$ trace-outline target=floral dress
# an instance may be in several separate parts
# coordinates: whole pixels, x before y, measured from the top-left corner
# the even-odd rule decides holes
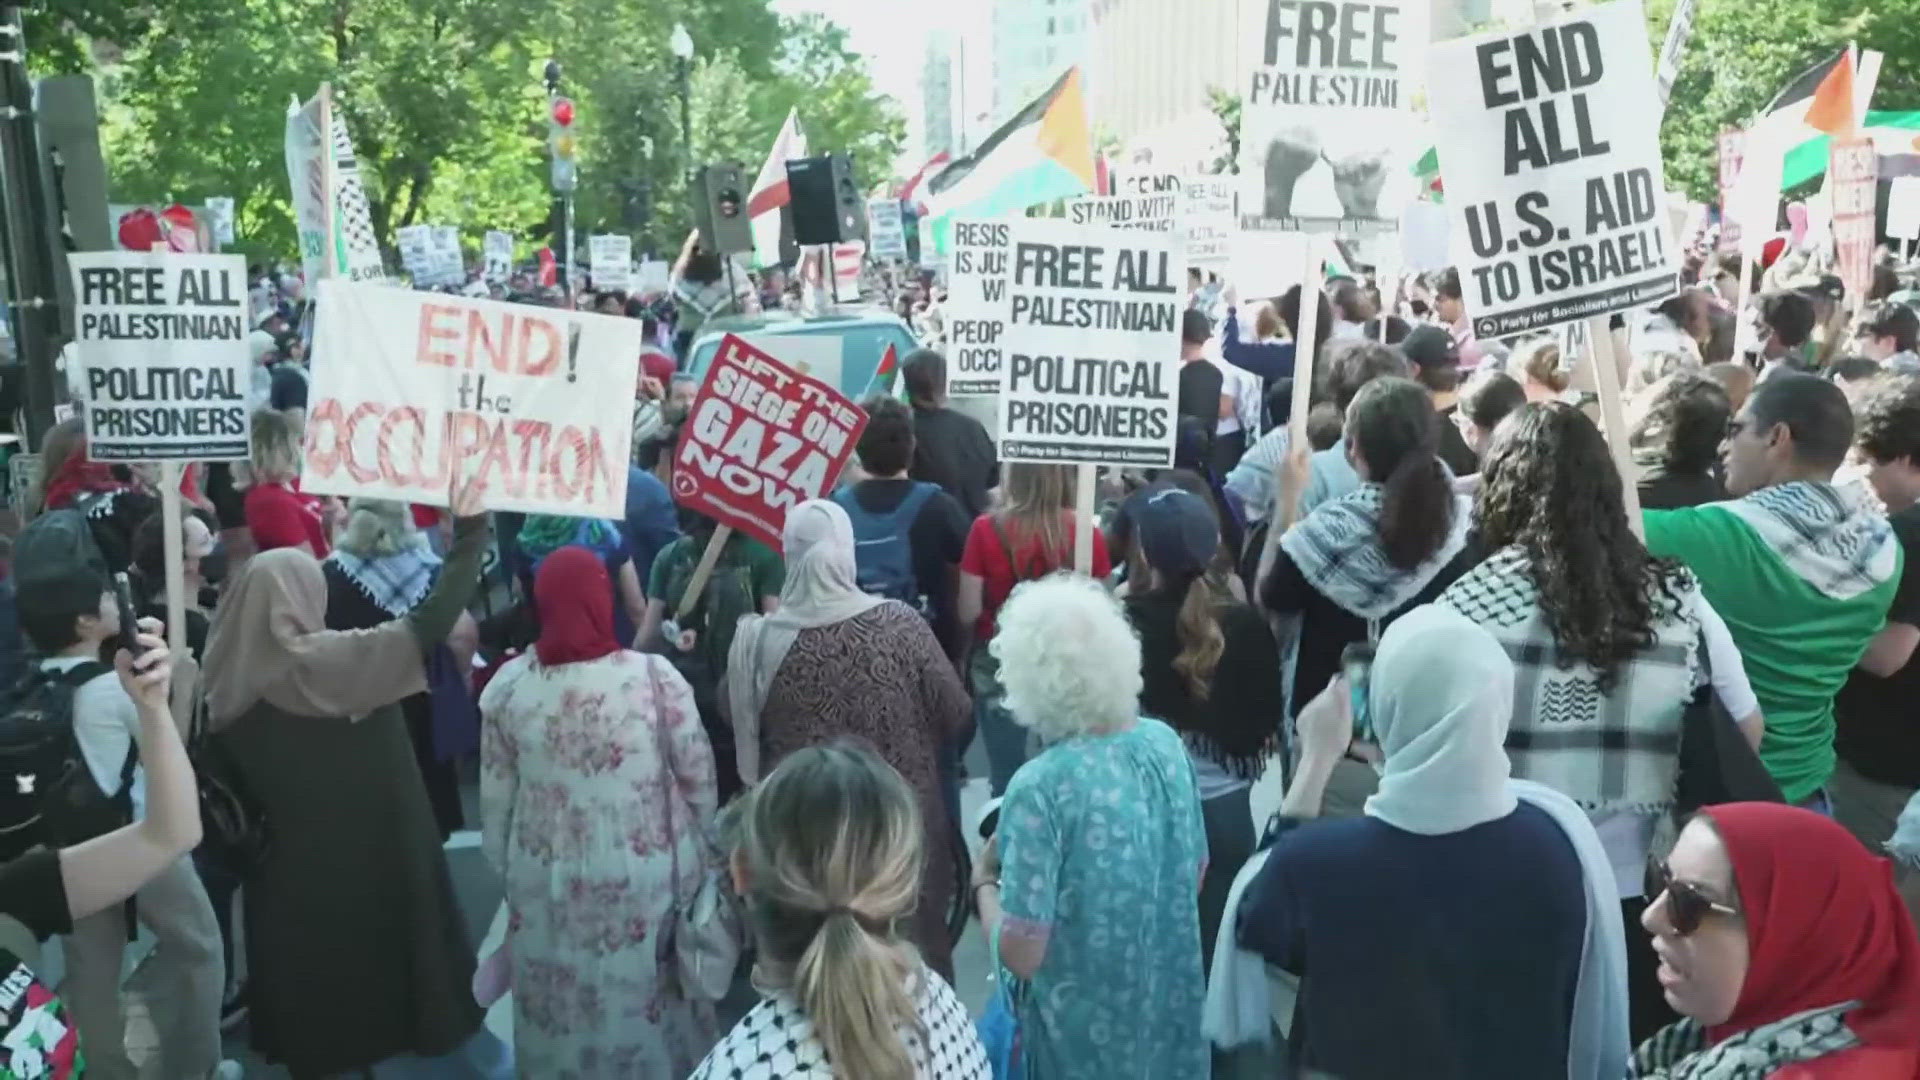
[[[1027,1078],[1206,1080],[1211,1062],[1201,1027],[1204,993],[1197,893],[1207,854],[1200,804],[1189,758],[1180,737],[1158,720],[1142,719],[1121,733],[1067,738],[1023,765],[1008,785],[999,821],[1004,940],[1017,936],[1046,941],[1045,955],[1031,982],[1015,989]]]
[[[677,897],[686,897],[719,857],[710,837],[716,802],[712,754],[686,682],[660,657],[623,651],[595,660],[545,668],[530,654],[511,660],[484,690],[481,802],[484,854],[502,876],[511,917],[509,938],[517,1063],[522,1075],[567,1080],[602,1077],[685,1076],[713,1044],[719,1032],[711,1004],[684,997],[671,971],[656,963],[656,949]]]

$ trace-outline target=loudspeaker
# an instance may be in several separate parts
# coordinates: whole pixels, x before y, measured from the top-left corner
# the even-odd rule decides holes
[[[728,254],[751,251],[754,246],[747,206],[747,194],[742,167],[736,163],[710,165],[697,170],[689,187],[692,198],[692,209],[702,249],[711,253]]]
[[[864,238],[866,233],[865,202],[853,178],[850,161],[843,153],[786,161],[796,243],[802,245],[834,244]]]

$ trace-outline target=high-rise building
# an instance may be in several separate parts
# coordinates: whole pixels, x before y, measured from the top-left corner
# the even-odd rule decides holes
[[[928,39],[920,83],[922,95],[920,125],[921,159],[925,160],[944,152],[953,153],[957,148],[956,115],[958,103],[955,56],[956,39],[932,34]]]
[[[1041,93],[1070,66],[1086,67],[1091,40],[1092,16],[1090,0],[993,0],[991,19],[991,114],[996,125]]]

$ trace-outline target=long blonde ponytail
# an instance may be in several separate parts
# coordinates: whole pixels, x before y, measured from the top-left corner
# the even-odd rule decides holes
[[[814,1027],[836,1075],[876,1080],[913,1080],[914,1059],[900,1032],[904,1028],[925,1043],[911,989],[922,968],[917,952],[897,934],[900,923],[912,914],[918,895],[923,860],[921,827],[914,795],[896,771],[868,750],[837,744],[790,754],[754,791],[742,826],[741,847],[747,866],[749,909],[762,952],[759,975],[764,985],[791,991]]]

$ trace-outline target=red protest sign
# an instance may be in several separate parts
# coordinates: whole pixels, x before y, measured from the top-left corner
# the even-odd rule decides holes
[[[1740,225],[1725,213],[1732,203],[1734,186],[1744,157],[1745,132],[1730,129],[1721,132],[1717,140],[1718,162],[1718,189],[1722,218],[1722,228],[1719,239],[1719,250],[1739,252]]]
[[[1828,183],[1832,201],[1832,231],[1835,245],[1837,270],[1850,297],[1863,297],[1871,283],[1873,253],[1876,242],[1876,210],[1878,158],[1874,143],[1868,138],[1856,137],[1847,139],[1835,138],[1831,141]]]
[[[867,415],[833,387],[806,376],[736,336],[727,335],[717,349],[675,450],[672,489],[676,502],[749,534],[779,551],[785,512],[794,504],[829,493],[844,468],[867,421]]]

